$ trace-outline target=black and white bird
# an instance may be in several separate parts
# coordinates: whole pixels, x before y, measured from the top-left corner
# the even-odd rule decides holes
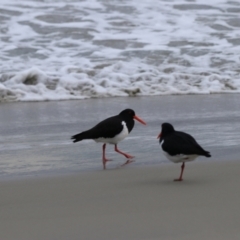
[[[115,144],[115,151],[123,155],[128,159],[124,165],[133,162],[132,158],[135,156],[132,156],[119,150],[117,146],[118,143],[128,136],[128,135],[132,130],[134,126],[134,119],[145,125],[147,124],[139,117],[135,114],[134,110],[130,109],[125,109],[117,115],[108,118],[102,121],[92,128],[90,129],[75,135],[71,137],[74,143],[80,141],[87,139],[91,139],[97,142],[103,142],[103,156],[102,154],[103,169],[106,169],[106,162],[112,161],[106,158],[105,153],[106,144]]]
[[[193,161],[194,160],[199,156],[211,157],[211,156],[209,152],[204,150],[196,141],[192,136],[186,133],[178,131],[175,131],[174,127],[169,123],[163,123],[162,126],[162,130],[158,136],[160,144],[162,148],[164,155],[171,161],[175,163],[179,163],[182,162],[180,177],[174,180],[177,181],[182,181],[183,172],[185,167],[185,162]]]

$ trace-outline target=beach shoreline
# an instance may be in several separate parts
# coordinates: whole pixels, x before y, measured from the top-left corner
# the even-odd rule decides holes
[[[239,155],[239,107],[237,95],[197,96],[176,96],[128,98],[100,99],[79,101],[36,103],[14,103],[1,105],[0,127],[1,137],[1,172],[0,187],[1,191],[0,206],[1,215],[0,222],[0,239],[9,240],[36,240],[48,239],[55,240],[75,239],[104,240],[108,239],[121,240],[176,240],[209,239],[214,240],[239,239],[240,212],[239,207],[240,195],[238,190],[240,166]],[[132,107],[139,116],[147,122],[147,127],[136,123],[132,133],[118,146],[121,150],[134,155],[136,162],[124,167],[119,167],[126,159],[114,152],[112,146],[107,146],[107,156],[115,161],[107,163],[107,170],[102,171],[101,152],[101,145],[90,141],[73,144],[70,140],[71,135],[86,129],[108,116],[116,114],[116,109],[123,109]],[[195,161],[186,164],[182,182],[172,181],[180,175],[180,164],[170,163],[162,154],[157,137],[161,122],[172,122],[176,129],[190,133],[207,150],[211,152],[212,158],[199,158]]]
[[[178,177],[180,170],[180,164],[168,164],[157,167],[141,167],[123,168],[92,172],[34,179],[26,179],[15,181],[0,181],[1,195],[0,204],[1,208],[0,233],[0,238],[8,240],[15,239],[21,240],[50,239],[89,239],[93,240],[110,239],[178,239],[188,240],[193,239],[214,239],[222,240],[229,239],[233,240],[238,239],[239,235],[238,225],[240,218],[239,202],[240,196],[238,189],[240,165],[240,161],[224,162],[193,162],[186,165],[183,182],[173,182],[174,178]]]
[[[44,176],[93,171],[102,169],[101,155],[102,145],[89,140],[78,143],[72,143],[70,136],[90,128],[107,117],[115,115],[125,108],[132,108],[148,124],[144,126],[136,122],[134,128],[127,138],[118,145],[119,149],[134,156],[136,162],[129,166],[155,166],[159,164],[168,162],[161,152],[157,136],[161,130],[161,123],[166,122],[172,123],[176,130],[187,132],[193,136],[204,149],[211,152],[212,157],[208,159],[202,158],[197,161],[225,161],[229,159],[238,160],[239,156],[238,144],[240,140],[240,127],[239,123],[240,111],[239,99],[237,94],[224,94],[220,95],[209,95],[163,96],[126,98],[98,99],[91,99],[79,101],[11,103],[1,104],[0,127],[0,148],[1,158],[0,179],[6,179]],[[114,161],[107,164],[107,168],[115,168],[124,163],[126,158],[116,153],[111,145],[107,145],[106,156]]]

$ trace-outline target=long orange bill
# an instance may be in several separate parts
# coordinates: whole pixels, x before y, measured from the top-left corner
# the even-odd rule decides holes
[[[146,122],[144,121],[139,117],[135,115],[134,118],[134,119],[138,121],[144,125],[146,125]]]
[[[157,138],[158,140],[161,136],[161,132],[160,132]]]

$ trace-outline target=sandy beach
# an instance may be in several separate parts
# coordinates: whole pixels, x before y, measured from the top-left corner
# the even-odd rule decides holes
[[[239,58],[240,54],[240,1],[218,0],[207,1],[195,0],[154,0],[150,1],[68,0],[29,0],[22,2],[15,0],[2,0],[0,10],[0,219],[0,240],[240,240],[240,106],[239,102],[240,84]],[[180,175],[181,164],[173,164],[163,155],[158,138],[162,124],[166,122],[172,124],[175,130],[185,132],[193,136],[203,149],[210,153],[212,157],[198,157],[195,162],[186,163],[182,182],[172,181]],[[105,146],[90,139],[73,143],[74,136],[95,126],[101,121],[130,108],[147,124],[143,125],[136,121],[134,125],[121,121],[125,129],[116,137],[108,123],[100,131],[106,127],[116,139],[125,139],[116,145]],[[134,163],[122,166],[130,156],[134,156]],[[102,158],[112,160],[107,162],[107,169],[103,170]],[[160,143],[167,144],[166,139]]]
[[[150,240],[157,240],[161,239],[172,240],[176,239],[185,240],[195,240],[209,239],[214,240],[239,239],[240,229],[239,231],[240,213],[239,204],[240,200],[239,183],[240,162],[230,161],[217,163],[203,163],[195,162],[187,164],[183,182],[175,182],[171,180],[179,175],[180,165],[175,164],[156,167],[134,168],[122,168],[68,176],[4,182],[0,183],[1,193],[0,204],[1,208],[0,229],[0,239],[9,240],[27,240],[48,239],[55,240],[75,239],[104,240],[108,239],[135,240],[139,239]]]
[[[239,104],[238,95],[217,95],[199,96],[175,96],[130,98],[92,99],[84,101],[51,102],[41,103],[11,103],[1,104],[0,127],[1,136],[0,141],[0,187],[1,191],[0,206],[0,240],[67,240],[83,239],[90,240],[194,240],[210,239],[214,240],[239,239],[240,208],[239,175],[240,170],[239,151]],[[101,145],[90,141],[73,144],[70,140],[71,135],[86,129],[101,120],[116,113],[116,109],[122,109],[130,107],[147,122],[147,126],[136,125],[129,137],[119,144],[119,148],[136,156],[136,162],[121,168],[117,167],[126,160],[115,153],[111,146],[107,146],[107,156],[115,161],[108,164],[106,172],[102,170],[101,157]],[[168,120],[178,129],[192,134],[202,146],[212,154],[211,158],[201,158],[186,165],[183,182],[176,182],[172,180],[180,175],[180,165],[168,162],[161,152],[156,138],[160,130],[160,124]]]

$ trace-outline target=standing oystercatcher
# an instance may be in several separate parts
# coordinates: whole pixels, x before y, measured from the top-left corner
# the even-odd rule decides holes
[[[169,123],[163,123],[162,126],[162,130],[160,134],[158,135],[159,141],[163,151],[164,155],[171,161],[175,163],[183,162],[182,163],[180,176],[179,178],[174,180],[175,181],[182,181],[183,179],[182,177],[185,165],[185,162],[192,161],[199,156],[211,157],[210,153],[204,150],[196,141],[192,136],[186,133],[178,131],[175,131],[173,126]]]
[[[92,128],[88,130],[75,135],[71,137],[74,143],[86,139],[92,139],[97,142],[103,142],[103,154],[102,156],[103,168],[106,169],[106,162],[110,160],[105,157],[105,153],[106,143],[113,144],[115,145],[115,151],[123,155],[128,159],[124,165],[125,165],[134,161],[129,159],[135,158],[132,156],[119,150],[117,147],[118,142],[126,138],[133,128],[134,126],[134,119],[145,125],[147,124],[143,120],[138,117],[132,109],[125,109],[117,115],[106,119],[102,121]]]

